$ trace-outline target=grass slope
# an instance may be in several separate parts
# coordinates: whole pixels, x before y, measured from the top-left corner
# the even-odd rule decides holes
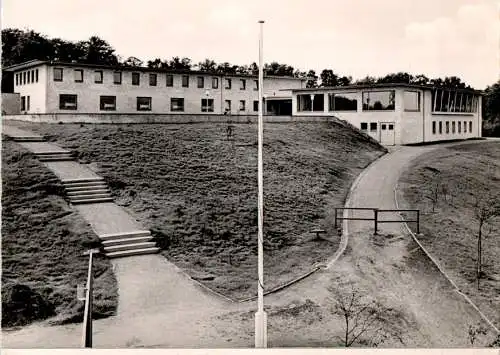
[[[163,255],[209,287],[232,297],[241,298],[255,295],[257,252],[257,128],[255,124],[234,125],[234,142],[227,139],[226,124],[160,125],[48,125],[37,124],[28,127],[50,137],[63,146],[77,151],[81,160],[91,162],[94,167],[109,183],[118,204],[124,206],[148,228],[152,230],[163,249]],[[265,289],[270,289],[310,270],[315,262],[324,260],[335,252],[339,239],[333,226],[332,207],[342,206],[350,185],[358,173],[385,150],[374,141],[342,122],[334,120],[328,123],[266,124],[264,133],[265,275]],[[309,230],[322,226],[328,233],[325,239],[316,240]]]
[[[2,151],[2,326],[7,327],[27,324],[33,321],[57,316],[56,321],[65,322],[82,318],[83,303],[76,300],[76,285],[87,281],[88,257],[80,257],[89,245],[98,241],[88,225],[77,213],[70,209],[62,196],[65,192],[57,179],[51,172],[18,144],[8,140],[3,142]],[[116,282],[108,260],[97,257],[94,265],[95,277],[95,317],[113,314],[117,305],[117,295]]]
[[[481,280],[479,292],[475,281],[476,271],[478,222],[474,219],[473,196],[483,189],[487,190],[489,196],[500,196],[500,144],[495,141],[473,144],[465,144],[436,150],[428,153],[415,160],[401,178],[400,185],[405,206],[425,211],[421,218],[421,231],[423,235],[420,239],[431,254],[435,256],[446,271],[457,284],[499,327],[500,325],[500,243],[498,237],[500,233],[500,223],[498,219],[491,224],[491,230],[485,227],[482,231],[488,231],[489,237],[483,238],[483,257],[485,277]],[[440,192],[437,206],[433,214],[427,191],[437,175],[441,176],[439,180],[447,186],[451,195],[447,198]]]

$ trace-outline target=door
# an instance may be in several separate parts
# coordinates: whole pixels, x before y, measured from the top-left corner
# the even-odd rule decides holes
[[[393,122],[381,122],[380,125],[380,143],[383,145],[395,145],[395,123]]]

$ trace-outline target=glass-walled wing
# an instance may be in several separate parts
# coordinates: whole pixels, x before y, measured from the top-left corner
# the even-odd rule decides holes
[[[473,113],[477,112],[478,100],[478,96],[474,94],[451,89],[434,89],[432,92],[432,112],[448,112],[469,113]]]

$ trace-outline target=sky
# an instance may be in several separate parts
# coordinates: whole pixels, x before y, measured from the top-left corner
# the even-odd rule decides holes
[[[423,74],[431,77],[458,76],[477,89],[483,89],[500,79],[500,0],[208,0],[2,0],[2,28],[32,29],[48,36],[74,41],[85,40],[94,34],[105,39],[121,57],[135,56],[145,61],[156,58],[169,59],[174,56],[189,57],[196,63],[206,58],[241,65],[258,61],[259,20],[263,20],[263,62],[275,61],[291,65],[300,70],[314,69],[318,73],[325,68],[341,75],[351,75],[355,79],[367,76],[381,76],[391,72],[405,71],[414,74]]]

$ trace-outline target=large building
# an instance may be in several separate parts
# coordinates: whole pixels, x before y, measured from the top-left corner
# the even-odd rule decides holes
[[[118,67],[49,61],[35,60],[8,67],[3,70],[13,73],[14,92],[20,96],[20,114],[97,114],[101,113],[134,114],[210,114],[256,115],[258,111],[258,76],[217,74],[198,71],[185,71],[136,67]],[[279,77],[265,76],[263,88],[265,114],[291,115],[291,89],[305,88],[305,79],[290,77]]]
[[[341,87],[330,87],[299,89],[292,90],[292,97],[293,115],[302,116],[334,116],[347,121],[385,145],[395,145],[481,137],[482,133],[481,92],[470,89],[450,89],[426,86],[405,84],[373,84],[369,85],[356,85]]]

